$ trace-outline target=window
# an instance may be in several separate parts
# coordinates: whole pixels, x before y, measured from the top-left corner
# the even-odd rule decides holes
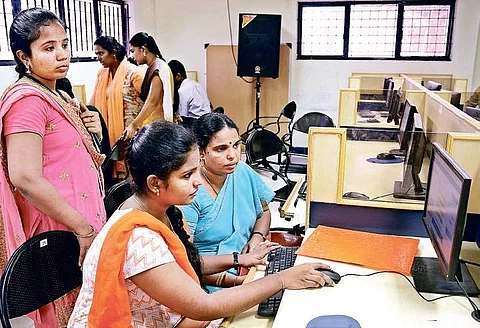
[[[381,59],[414,60],[450,60],[451,42],[452,35],[455,0],[396,0],[398,1],[299,2],[298,13],[298,36],[297,59]]]
[[[128,33],[128,26],[127,22],[128,12],[128,5],[120,0],[1,0],[0,11],[0,60],[4,64],[11,64],[13,57],[9,45],[9,29],[15,15],[22,10],[34,7],[40,7],[48,9],[57,14],[67,25],[67,33],[69,37],[73,61],[93,60],[94,56],[94,40],[101,35],[106,35],[115,37],[120,42],[125,43]]]

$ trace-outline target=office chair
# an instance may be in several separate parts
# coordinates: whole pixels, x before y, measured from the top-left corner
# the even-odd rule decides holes
[[[252,168],[273,173],[272,179],[276,181],[278,176],[285,182],[286,186],[277,191],[274,200],[284,202],[293,188],[294,184],[290,179],[272,166],[271,164],[280,165],[282,161],[282,154],[285,158],[285,164],[288,169],[289,158],[288,153],[284,144],[280,138],[273,132],[262,128],[258,128],[249,135],[247,140],[245,149],[246,163]],[[269,157],[274,156],[277,155],[278,157],[277,161],[270,160]]]
[[[211,111],[214,112],[224,114],[224,108],[222,106],[218,106],[220,107],[217,107]]]
[[[130,186],[130,179],[126,179],[117,183],[110,188],[107,192],[104,198],[104,204],[106,212],[107,221],[111,216],[126,199],[127,199],[134,194]]]
[[[78,266],[79,246],[77,239],[72,232],[64,231],[48,231],[35,236],[26,241],[13,253],[6,266],[0,281],[0,320],[4,328],[12,328],[9,319],[25,315],[59,298],[82,284],[82,272]]]
[[[253,119],[248,123],[246,131],[241,135],[241,138],[245,143],[250,133],[252,133],[255,129],[260,127],[264,129],[272,125],[276,125],[276,130],[274,133],[278,135],[280,131],[280,124],[286,124],[290,125],[295,115],[297,107],[295,101],[290,101],[282,110],[278,116],[260,116],[258,120],[265,119],[275,119],[275,121],[266,123],[265,125],[257,127],[253,124],[256,122],[256,119]],[[284,117],[288,120],[282,121],[282,117]]]
[[[282,139],[284,144],[288,145],[289,165],[284,165],[288,163],[284,163],[281,167],[281,172],[293,172],[306,174],[306,166],[307,158],[306,160],[307,151],[306,149],[293,146],[293,137],[295,131],[302,133],[307,134],[310,127],[335,127],[333,120],[326,114],[319,112],[308,112],[291,125],[288,133]]]

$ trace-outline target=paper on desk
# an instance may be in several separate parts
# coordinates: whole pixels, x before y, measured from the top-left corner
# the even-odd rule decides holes
[[[312,234],[302,245],[297,252],[298,255],[325,259],[355,264],[366,267],[378,270],[387,270],[399,272],[407,275],[411,275],[410,271],[418,248],[419,240],[417,239],[364,232],[321,226],[318,226]]]

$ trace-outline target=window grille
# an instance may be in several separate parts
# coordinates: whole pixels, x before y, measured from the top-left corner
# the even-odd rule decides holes
[[[95,58],[94,51],[94,40],[101,35],[113,36],[121,43],[125,44],[128,33],[127,28],[128,7],[123,1],[117,0],[7,0],[1,0],[0,11],[0,64],[11,64],[13,56],[10,50],[8,33],[13,20],[14,15],[22,10],[35,7],[39,7],[47,9],[57,14],[60,18],[64,20],[67,26],[67,34],[69,38],[73,61],[78,60],[92,60]],[[98,7],[98,14],[95,12]]]
[[[297,59],[367,59],[450,60],[452,34],[454,19],[455,0],[433,0],[429,1],[409,0],[394,0],[390,1],[342,1],[320,2],[299,2],[298,9],[298,34]]]

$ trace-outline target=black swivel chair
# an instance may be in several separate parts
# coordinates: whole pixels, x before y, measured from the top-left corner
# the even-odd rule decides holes
[[[261,170],[273,173],[272,179],[275,180],[279,177],[285,182],[285,186],[276,192],[276,195],[274,199],[282,202],[285,201],[293,188],[294,184],[293,182],[289,180],[288,176],[283,174],[272,166],[272,164],[280,166],[282,162],[282,155],[285,159],[286,166],[288,167],[289,159],[287,150],[281,139],[274,132],[261,128],[259,128],[249,134],[245,147],[246,163],[254,169]],[[275,156],[277,156],[277,161],[272,160]]]
[[[326,114],[319,112],[308,112],[292,124],[288,134],[283,137],[283,142],[288,145],[289,163],[283,163],[281,170],[284,172],[307,173],[307,157],[306,159],[307,150],[293,146],[293,137],[296,132],[307,134],[310,127],[335,127],[333,120]]]
[[[107,221],[111,216],[126,199],[133,195],[133,192],[130,186],[130,179],[126,179],[120,182],[119,182],[111,187],[107,192],[104,198],[104,204],[106,212]]]
[[[13,253],[6,266],[0,281],[0,320],[4,328],[11,328],[10,319],[25,315],[57,299],[82,284],[82,272],[78,266],[79,246],[77,239],[72,232],[62,231],[49,231],[38,235],[31,238],[24,243]]]
[[[280,124],[286,124],[290,125],[295,115],[297,107],[295,101],[290,101],[282,110],[278,116],[260,116],[258,120],[271,119],[276,119],[272,122],[269,122],[262,126],[255,126],[256,119],[253,119],[248,123],[246,131],[241,135],[241,138],[245,143],[250,133],[252,133],[255,129],[260,128],[266,129],[266,128],[276,124],[276,131],[273,133],[278,134],[280,131]],[[282,118],[286,118],[288,120],[282,120]]]

